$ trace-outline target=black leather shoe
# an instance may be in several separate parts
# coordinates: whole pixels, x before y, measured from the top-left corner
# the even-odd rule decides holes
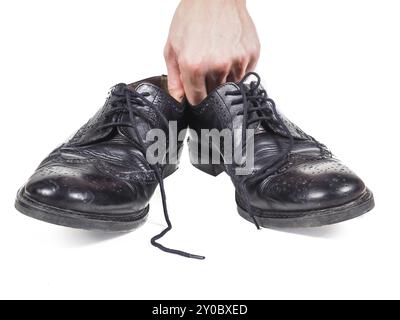
[[[34,218],[69,227],[110,231],[125,231],[135,228],[145,221],[149,210],[149,201],[161,179],[175,172],[177,164],[167,164],[160,166],[150,165],[146,159],[146,132],[152,128],[159,128],[168,133],[168,121],[177,121],[179,129],[184,129],[187,125],[184,107],[166,93],[167,78],[163,76],[150,78],[129,85],[119,84],[113,87],[105,104],[71,139],[56,149],[46,158],[28,181],[17,193],[16,207],[19,211]],[[179,155],[182,148],[181,142],[177,148]]]
[[[16,207],[19,211],[31,217],[51,223],[68,227],[109,231],[127,231],[135,228],[145,222],[149,209],[149,201],[159,184],[167,226],[162,232],[151,239],[152,245],[166,252],[197,259],[204,259],[204,257],[165,247],[157,241],[172,229],[167,209],[163,180],[177,169],[183,145],[177,134],[187,128],[187,118],[185,106],[174,99],[167,93],[167,76],[146,79],[129,85],[119,84],[113,87],[105,104],[72,138],[52,152],[41,164],[33,175],[17,194]],[[165,136],[166,144],[165,149],[157,148],[153,158],[163,160],[149,163],[145,155],[154,141],[147,141],[146,136],[150,129],[162,130]],[[169,132],[172,122],[177,132]]]
[[[224,171],[231,177],[236,189],[236,199],[239,215],[259,226],[270,227],[313,227],[336,223],[357,217],[372,209],[374,205],[373,195],[359,178],[330,153],[326,147],[305,133],[276,110],[274,101],[268,97],[261,85],[259,75],[250,72],[240,83],[227,83],[214,90],[200,105],[192,107],[189,125],[192,130],[189,145],[192,163],[199,169],[214,176]],[[211,163],[211,159],[200,159],[201,143],[200,138],[202,129],[238,129],[243,136],[240,142],[232,138],[236,147],[242,146],[244,154],[247,145],[242,128],[254,129],[254,167],[247,175],[238,175],[237,168],[243,168],[243,164],[232,162]],[[221,143],[213,143],[210,150],[215,152],[226,159]],[[257,79],[247,84],[247,79],[252,75]],[[207,148],[203,141],[203,148]]]

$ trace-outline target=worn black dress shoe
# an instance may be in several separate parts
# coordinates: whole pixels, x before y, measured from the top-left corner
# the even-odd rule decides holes
[[[224,171],[231,177],[236,189],[236,200],[240,215],[259,226],[270,227],[311,227],[332,224],[357,217],[372,209],[374,205],[373,195],[359,178],[330,153],[326,147],[305,133],[276,110],[274,101],[268,97],[266,92],[260,84],[260,78],[256,73],[250,73],[239,83],[227,83],[217,88],[199,105],[191,108],[189,145],[192,163],[199,169],[209,174],[216,176]],[[233,155],[227,156],[225,152],[227,148],[222,142],[211,143],[209,155],[214,151],[221,159],[220,163],[212,162],[208,156],[201,155],[201,149],[206,150],[208,146],[200,138],[202,129],[230,130],[232,137],[233,153],[238,148],[243,148],[243,155],[249,143],[243,129],[253,129],[254,137],[254,165],[248,175],[238,174],[238,169],[243,169],[244,163],[236,161],[226,162],[226,158],[234,159]],[[239,140],[234,138],[234,130],[240,131]],[[256,80],[246,84],[250,76],[255,76]]]
[[[105,104],[71,139],[56,149],[46,158],[28,181],[18,192],[16,206],[19,211],[34,218],[69,227],[110,231],[120,231],[129,230],[136,227],[145,221],[149,208],[148,203],[158,184],[157,170],[147,162],[145,155],[146,144],[145,140],[147,131],[153,127],[168,131],[168,121],[175,120],[182,129],[187,125],[184,114],[184,107],[168,95],[163,89],[166,85],[166,79],[162,77],[154,77],[130,85],[120,84],[113,87]],[[167,177],[177,169],[177,163],[163,165],[160,169],[160,177]],[[181,150],[182,144],[176,149]]]
[[[169,135],[170,122],[174,122],[178,133],[187,127],[185,107],[172,98],[167,92],[167,76],[146,79],[129,85],[119,84],[113,87],[105,104],[71,139],[56,149],[42,162],[37,170],[17,194],[16,207],[19,211],[31,217],[55,224],[76,228],[110,231],[126,231],[137,227],[146,220],[149,209],[149,201],[159,183],[162,194],[164,211],[168,227],[161,233],[152,239],[152,244],[162,250],[189,257],[200,258],[177,250],[168,249],[156,242],[172,228],[167,211],[163,183],[163,179],[176,171],[183,143],[178,141],[176,134]],[[162,129],[165,133],[167,144],[165,154],[157,155],[166,161],[150,164],[145,156],[150,143],[146,138],[146,134],[151,129]],[[169,148],[171,136],[177,148]]]

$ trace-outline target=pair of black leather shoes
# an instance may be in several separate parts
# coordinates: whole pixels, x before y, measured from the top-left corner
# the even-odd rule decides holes
[[[359,216],[374,208],[373,196],[360,179],[331,155],[325,146],[306,134],[277,111],[275,105],[261,85],[257,74],[249,74],[239,83],[227,83],[217,88],[198,106],[190,107],[178,102],[168,94],[166,76],[149,78],[129,85],[119,84],[113,87],[105,104],[72,138],[52,152],[43,162],[17,195],[16,208],[28,216],[48,222],[69,227],[110,231],[125,231],[133,229],[145,222],[149,209],[149,202],[157,186],[160,185],[167,228],[151,240],[152,244],[165,251],[189,257],[202,259],[203,257],[164,247],[156,241],[172,229],[167,210],[163,179],[177,170],[178,162],[165,159],[179,159],[183,144],[175,133],[171,134],[169,123],[175,120],[178,132],[190,126],[189,142],[191,159],[195,167],[215,176],[224,171],[231,177],[236,189],[236,198],[239,214],[259,227],[299,227],[318,226],[335,223]],[[239,148],[245,154],[247,149],[246,129],[253,129],[254,167],[245,175],[237,173],[246,163],[224,161],[223,142],[205,145],[199,137],[202,129],[231,130],[233,150]],[[152,142],[145,138],[150,129],[159,129],[166,133],[167,148],[156,158],[167,160],[156,163],[149,162],[146,153]],[[218,163],[202,159],[200,151],[208,148],[223,160]],[[235,130],[243,133],[241,143],[237,144],[237,137],[233,137]],[[250,82],[246,80],[253,75],[257,80]],[[173,144],[177,148],[169,148]]]

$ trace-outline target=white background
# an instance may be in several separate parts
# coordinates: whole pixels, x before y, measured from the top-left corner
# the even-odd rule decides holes
[[[263,45],[258,69],[270,94],[289,118],[331,148],[333,152],[362,177],[375,194],[376,208],[364,217],[340,224],[316,229],[285,231],[264,229],[260,231],[237,215],[234,199],[234,189],[226,175],[214,178],[192,168],[185,150],[180,170],[166,181],[168,202],[174,229],[162,242],[168,246],[206,255],[206,261],[195,261],[160,252],[149,244],[150,238],[163,228],[162,206],[158,192],[151,202],[151,213],[148,223],[133,233],[114,235],[68,229],[44,223],[19,214],[12,206],[16,192],[48,153],[82,125],[102,105],[109,87],[120,82],[130,82],[166,72],[162,52],[169,26],[177,1],[149,0],[77,1],[14,0],[0,2],[1,163],[0,258],[0,298],[163,298],[167,299],[234,298],[254,299],[303,298],[400,298],[399,136],[400,81],[399,4],[397,0],[339,0],[335,1],[303,0],[247,1]]]

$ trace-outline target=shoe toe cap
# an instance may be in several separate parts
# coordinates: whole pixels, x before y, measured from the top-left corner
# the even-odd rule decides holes
[[[36,172],[31,178],[25,186],[24,190],[26,195],[31,199],[41,204],[66,210],[70,210],[88,213],[130,213],[141,210],[147,205],[145,197],[138,192],[135,186],[122,180],[91,171],[77,167],[71,168],[60,166],[55,166],[51,168],[45,168]]]
[[[362,180],[344,165],[335,159],[329,159],[325,160],[319,160],[309,163],[305,163],[292,168],[281,174],[274,177],[262,186],[260,190],[262,198],[267,199],[279,210],[294,210],[298,211],[307,210],[312,210],[335,207],[345,204],[354,200],[362,195],[366,188]]]

